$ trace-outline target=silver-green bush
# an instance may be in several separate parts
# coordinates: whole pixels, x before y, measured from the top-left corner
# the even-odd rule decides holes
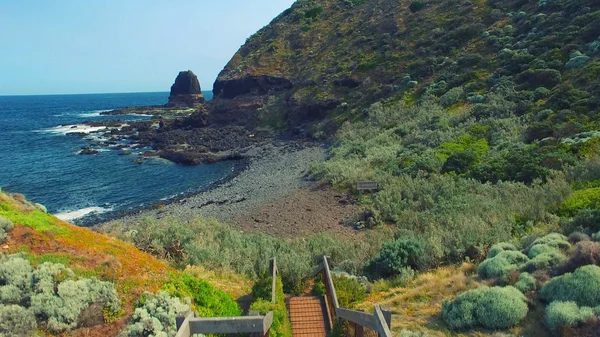
[[[477,269],[478,275],[483,278],[489,278],[498,277],[503,280],[513,272],[518,270],[522,264],[527,262],[529,260],[527,256],[518,251],[504,250],[493,257],[487,259],[481,263]]]
[[[37,326],[34,314],[25,308],[17,305],[4,305],[0,304],[0,337],[30,337]]]
[[[532,259],[541,254],[548,253],[560,253],[559,249],[553,246],[551,246],[547,244],[535,244],[530,247],[527,253],[528,257]]]
[[[564,301],[562,302],[572,301],[576,303],[580,306],[586,306],[593,307],[600,306],[600,267],[593,265],[588,265],[580,268],[574,272],[565,274],[554,278],[544,285],[540,291],[541,297],[548,303],[555,301]]]
[[[499,243],[492,245],[492,246],[489,250],[487,256],[487,258],[492,258],[504,251],[516,251],[518,250],[513,244],[505,242],[501,242],[503,243]]]
[[[9,232],[13,229],[14,226],[12,222],[8,219],[2,216],[0,216],[0,243],[4,241],[7,237]]]
[[[486,286],[482,287],[462,293],[453,300],[444,302],[442,310],[442,316],[447,325],[454,330],[460,330],[472,328],[476,326],[493,329],[505,329],[516,325],[527,315],[528,309],[525,296],[514,287],[496,287],[490,288]]]
[[[571,327],[584,322],[596,315],[593,308],[587,307],[579,307],[576,302],[568,301],[570,302],[553,301],[545,310],[545,322],[550,331],[554,333],[557,333],[561,327]]]
[[[532,272],[536,270],[542,270],[551,268],[565,261],[566,257],[559,251],[552,252],[548,252],[540,254],[536,256],[523,265],[521,269],[527,271]]]
[[[142,337],[172,337],[176,335],[176,316],[180,313],[185,312],[190,310],[190,304],[181,302],[177,297],[173,297],[165,292],[160,291],[155,295],[145,293],[140,301],[141,306],[136,309],[129,325],[122,332],[121,336]]]
[[[535,277],[530,274],[526,272],[520,273],[519,280],[515,283],[514,287],[516,288],[523,293],[525,293],[532,290],[535,290],[536,286],[536,281]]]
[[[0,299],[3,304],[21,305],[41,322],[45,322],[48,330],[54,333],[59,333],[76,327],[81,312],[95,304],[101,309],[106,309],[117,314],[121,309],[119,299],[113,284],[109,282],[100,281],[95,278],[89,278],[75,279],[73,271],[61,264],[45,263],[34,269],[22,254],[0,256]]]
[[[543,244],[559,249],[568,249],[572,246],[568,241],[567,237],[561,234],[557,233],[552,233],[540,238],[539,238],[532,243],[528,250],[532,248],[536,245]]]

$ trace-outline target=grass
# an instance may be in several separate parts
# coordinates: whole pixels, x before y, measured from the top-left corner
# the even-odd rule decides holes
[[[398,332],[404,329],[419,331],[426,327],[429,333],[438,333],[443,336],[449,333],[441,318],[442,301],[453,298],[461,292],[479,287],[481,284],[474,275],[475,265],[465,263],[461,266],[442,267],[422,274],[418,276],[404,287],[393,288],[385,292],[374,293],[357,307],[371,313],[375,304],[390,306],[393,315],[392,330]]]

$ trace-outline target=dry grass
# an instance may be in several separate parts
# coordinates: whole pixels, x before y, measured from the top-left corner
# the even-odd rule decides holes
[[[200,266],[187,266],[185,272],[208,282],[217,288],[226,292],[235,300],[237,300],[243,297],[251,294],[254,281],[244,276],[231,271],[213,271]]]
[[[375,304],[390,306],[393,314],[392,329],[398,333],[405,328],[415,331],[427,331],[431,334],[438,336],[452,335],[443,323],[440,315],[443,301],[450,299],[467,290],[479,287],[482,284],[473,277],[475,266],[471,264],[464,264],[460,267],[450,266],[436,269],[418,276],[405,287],[392,289],[387,292],[374,293],[362,304],[358,308],[371,313]]]

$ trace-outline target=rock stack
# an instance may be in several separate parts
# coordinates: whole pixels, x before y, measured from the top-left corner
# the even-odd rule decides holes
[[[204,103],[205,99],[202,93],[199,81],[196,75],[192,71],[188,70],[189,71],[181,71],[178,75],[174,83],[171,88],[168,106],[171,107],[187,107],[194,108]]]

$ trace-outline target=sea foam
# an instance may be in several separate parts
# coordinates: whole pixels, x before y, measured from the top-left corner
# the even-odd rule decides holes
[[[112,211],[112,208],[93,207],[90,207],[77,210],[54,214],[58,219],[69,222],[83,217],[92,214],[100,214]]]
[[[82,133],[87,134],[103,130],[107,128],[106,126],[102,126],[94,127],[82,124],[75,124],[71,125],[62,125],[48,129],[38,130],[35,132],[54,134],[65,135],[69,133]]]

